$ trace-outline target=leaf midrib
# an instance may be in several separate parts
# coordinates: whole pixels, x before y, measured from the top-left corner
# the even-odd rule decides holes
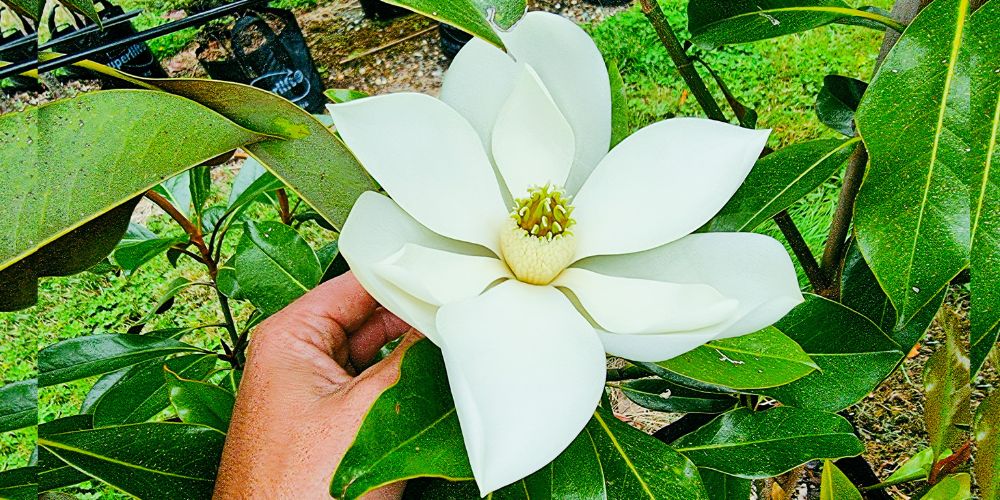
[[[630,472],[634,475],[639,482],[643,490],[651,499],[655,500],[656,496],[651,491],[647,483],[641,476],[629,457],[603,419],[598,412],[594,412],[594,417],[611,441],[614,447],[622,458]]]
[[[675,448],[678,452],[717,449],[724,449],[757,444],[761,444],[802,439],[807,438],[812,438],[834,436],[853,436],[853,434],[845,432],[835,432],[833,433],[811,434],[798,435],[780,438],[772,438],[760,440],[748,441],[743,441],[735,443],[716,443],[698,446],[679,448]]]

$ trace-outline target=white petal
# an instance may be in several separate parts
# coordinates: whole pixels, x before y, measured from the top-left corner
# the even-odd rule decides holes
[[[568,192],[575,193],[608,150],[611,136],[611,106],[610,87],[607,70],[601,55],[591,38],[572,21],[555,14],[537,11],[527,13],[510,31],[498,33],[511,55],[519,62],[529,64],[534,68],[572,128],[576,144],[573,167],[566,185]]]
[[[720,210],[743,182],[766,142],[770,130],[751,130],[707,119],[679,118],[659,122],[642,129],[619,144],[598,166],[576,196],[574,216],[579,243],[578,257],[638,252],[666,244],[694,231]]]
[[[639,362],[655,362],[667,360],[685,353],[714,339],[716,331],[705,331],[651,335],[624,335],[598,330],[597,332],[607,353],[616,356],[626,359]]]
[[[609,275],[683,283],[700,283],[709,285],[727,297],[739,301],[739,307],[730,320],[694,333],[714,333],[715,338],[732,337],[754,332],[776,322],[795,306],[803,301],[792,262],[784,247],[777,241],[767,236],[751,233],[701,233],[690,235],[667,245],[646,251],[628,255],[592,257],[579,262],[575,266]],[[662,354],[650,353],[654,358]]]
[[[718,324],[730,318],[737,309],[738,302],[722,295],[710,286],[702,284],[683,284],[610,276],[579,268],[568,268],[554,281],[553,286],[569,288],[590,316],[604,329],[614,333],[631,334],[661,333],[694,330]]]
[[[439,98],[464,116],[479,134],[487,152],[491,151],[493,129],[498,113],[509,95],[514,82],[518,74],[518,66],[509,55],[489,43],[474,37],[457,54],[444,76]]]
[[[474,476],[483,495],[523,478],[549,463],[567,447],[585,426],[600,399],[605,379],[605,358],[602,346],[589,324],[560,292],[552,287],[540,287],[509,280],[470,300],[444,306],[439,311],[437,320],[446,366]]]
[[[361,195],[351,211],[338,240],[339,248],[350,266],[355,276],[364,287],[380,304],[437,343],[435,317],[438,308],[416,298],[379,276],[375,271],[375,266],[397,252],[409,243],[451,252],[484,256],[490,253],[481,247],[445,238],[427,229],[402,210],[397,204],[385,196],[372,192],[366,192]]]
[[[438,306],[474,297],[480,294],[489,285],[500,278],[512,278],[511,273],[505,264],[497,258],[459,254],[408,243],[396,253],[375,265],[375,270],[377,274],[411,295],[427,303]]]
[[[573,131],[530,65],[523,65],[522,71],[498,116],[493,132],[492,150],[496,163],[513,198],[523,197],[530,186],[550,184],[564,186],[572,164],[575,149]]]
[[[445,103],[426,95],[411,93],[397,93],[367,98],[328,106],[338,131],[359,161],[404,210],[431,230],[446,237],[483,245],[498,253],[498,235],[508,213],[490,163],[475,131],[463,117]]]

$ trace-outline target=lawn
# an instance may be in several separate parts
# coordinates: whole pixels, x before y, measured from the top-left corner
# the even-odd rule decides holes
[[[774,129],[770,145],[775,148],[806,140],[837,136],[817,121],[812,107],[824,75],[831,73],[869,79],[882,33],[860,27],[833,25],[805,33],[711,52],[698,52],[707,63],[726,80],[727,85],[742,102],[759,112],[758,127]],[[124,332],[156,304],[165,285],[175,278],[206,279],[201,265],[183,257],[175,269],[161,255],[130,276],[88,273],[42,281],[39,304],[30,310],[13,313],[0,313],[0,329],[5,337],[0,342],[0,372],[7,381],[33,377],[37,349],[63,339],[92,334]],[[683,84],[641,12],[633,8],[597,25],[587,27],[608,60],[617,61],[627,85],[629,116],[632,129],[675,115],[700,115],[696,102],[685,93]],[[789,210],[814,252],[821,248],[835,203],[838,182],[835,178]],[[175,306],[146,329],[221,322],[218,306],[206,287],[192,287],[181,294]],[[92,381],[82,381],[40,391],[39,417],[44,421],[76,413]],[[34,430],[0,436],[0,470],[27,464],[33,446]],[[141,7],[149,10],[138,22],[142,28],[166,21],[160,15],[179,6],[146,0],[128,0],[121,3],[127,8]],[[193,33],[181,33],[151,44],[160,56],[177,52],[192,39]],[[85,485],[66,490],[83,498],[120,498],[108,488]],[[683,26],[685,1],[668,0],[661,2],[675,28]],[[187,339],[207,347],[217,347],[216,332],[207,330]],[[173,222],[161,214],[146,222],[155,231],[166,231]],[[310,230],[306,236],[313,244],[330,237],[328,233]],[[776,228],[766,224],[760,231],[781,238]],[[892,2],[879,0],[873,4],[887,9]],[[222,188],[214,195],[220,200],[228,194]],[[316,61],[320,65],[334,66],[336,61]],[[308,3],[295,2],[291,6],[308,7]]]

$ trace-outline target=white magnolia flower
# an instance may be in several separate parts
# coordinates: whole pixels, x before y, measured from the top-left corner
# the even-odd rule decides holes
[[[552,14],[531,12],[508,32],[499,32],[510,54],[475,38],[464,47],[447,72],[440,99],[416,93],[390,94],[329,106],[337,129],[360,161],[393,199],[369,191],[356,202],[340,236],[340,248],[357,278],[381,304],[419,330],[441,348],[473,472],[484,495],[540,469],[562,452],[584,427],[598,403],[605,383],[605,352],[636,361],[658,361],[676,356],[711,340],[747,334],[772,324],[802,300],[791,261],[780,243],[766,236],[744,233],[690,234],[718,211],[744,181],[770,133],[701,119],[682,118],[663,121],[642,129],[608,152],[611,122],[609,79],[602,57],[589,37],[572,22]]]

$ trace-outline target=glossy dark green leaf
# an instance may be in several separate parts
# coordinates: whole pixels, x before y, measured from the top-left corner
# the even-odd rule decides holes
[[[324,91],[324,95],[333,103],[341,103],[346,102],[370,96],[366,92],[350,89],[328,89]]]
[[[199,220],[205,203],[210,195],[211,191],[211,169],[209,166],[202,165],[189,169],[190,181],[189,187],[193,208],[193,212],[199,215]]]
[[[775,476],[814,459],[834,459],[858,455],[865,449],[854,433],[851,424],[839,415],[812,410],[783,406],[756,412],[744,407],[720,415],[704,426],[674,442],[673,447],[695,462],[698,466],[712,469],[734,476],[753,479]]]
[[[100,480],[139,498],[211,498],[216,473],[221,456],[225,435],[209,427],[183,423],[157,422],[125,425],[58,434],[39,438],[39,445],[76,468]]]
[[[641,379],[625,382],[619,386],[623,394],[638,405],[657,411],[681,413],[719,413],[733,408],[737,402],[734,397],[717,394],[700,392],[663,379]]]
[[[199,102],[249,129],[285,138],[268,140],[242,147],[246,152],[265,166],[338,229],[343,224],[355,201],[364,191],[378,189],[376,184],[336,135],[315,117],[292,103],[270,92],[247,85],[218,80],[185,78],[157,79],[142,79],[123,74],[105,66],[89,63],[85,67],[145,86],[150,86]]]
[[[191,176],[189,170],[181,173],[164,181],[152,189],[165,198],[186,217],[190,216],[192,206],[191,189]]]
[[[5,4],[9,6],[20,14],[33,20],[37,23],[41,18],[45,2],[42,0],[6,0]]]
[[[144,362],[103,375],[93,384],[81,404],[80,411],[81,414],[88,414],[92,413],[94,407],[104,393],[112,387],[132,370],[139,366],[157,361],[155,360]]]
[[[968,500],[973,498],[971,491],[971,476],[967,473],[951,474],[943,478],[922,496],[920,500]]]
[[[986,499],[1000,497],[1000,447],[1000,390],[994,388],[990,394],[980,402],[976,410],[972,432],[976,444],[976,448],[973,472],[982,497]]]
[[[629,115],[627,103],[626,86],[616,61],[612,60],[607,64],[611,93],[611,104],[612,116],[611,139],[610,148],[613,148],[631,133],[631,128],[629,124]]]
[[[855,229],[860,250],[895,307],[901,323],[905,323],[927,304],[967,265],[969,248],[969,202],[967,178],[963,170],[967,147],[962,129],[967,115],[967,80],[956,76],[957,57],[968,0],[939,0],[922,10],[889,53],[862,100],[856,115],[857,128],[870,153],[870,164],[855,205]],[[900,140],[900,130],[906,130],[906,140]],[[906,103],[906,111],[900,111],[900,103]]]
[[[13,168],[0,170],[0,190],[5,196],[5,209],[0,216],[0,269],[32,253],[48,243],[141,193],[165,179],[218,154],[265,138],[241,127],[200,104],[171,94],[141,90],[110,90],[84,93],[72,98],[59,100],[17,113],[9,113],[0,118],[0,165],[24,165],[27,158],[38,158],[38,163],[28,168]],[[75,203],[45,203],[57,199],[73,199]],[[156,114],[155,126],[150,126],[149,117]],[[134,154],[120,154],[126,148]],[[39,133],[44,139],[32,136]]]
[[[39,491],[47,491],[73,485],[91,479],[90,477],[64,462],[43,447],[37,447],[37,462],[39,469],[37,477]],[[40,424],[38,430],[38,436],[47,437],[61,433],[92,429],[92,416],[88,414],[83,414],[61,418]]]
[[[315,253],[301,236],[292,228],[278,222],[265,221],[259,222],[247,221],[244,225],[244,232],[233,258],[233,266],[240,293],[264,313],[270,315],[281,309],[317,285],[322,277],[322,271]]]
[[[179,352],[192,351],[201,351],[201,349],[173,339],[153,336],[126,334],[103,334],[91,336],[72,338],[41,349],[38,358],[39,386],[44,387],[79,379],[112,372],[151,359]]]
[[[749,42],[791,34],[812,29],[841,19],[848,16],[854,17],[871,18],[876,14],[851,8],[841,0],[691,0],[688,5],[689,30],[695,43],[706,47]]]
[[[854,121],[854,115],[868,84],[863,81],[849,77],[831,74],[824,77],[823,85],[817,97],[816,106],[816,112],[820,121],[829,127],[847,136],[854,136],[856,132]]]
[[[92,411],[94,427],[104,427],[113,425],[144,422],[156,416],[170,404],[169,395],[170,386],[164,379],[164,370],[168,369],[190,379],[202,379],[209,374],[216,364],[217,359],[216,355],[192,354],[164,360],[158,360],[134,366],[129,372],[102,395]]]
[[[933,449],[928,447],[915,454],[898,467],[885,481],[879,484],[886,486],[927,478],[935,462]],[[938,459],[941,459],[952,454],[950,450],[945,450]]]
[[[210,234],[223,219],[227,211],[226,206],[219,204],[204,208],[202,215],[202,232],[205,234]]]
[[[862,496],[860,492],[839,468],[830,460],[824,460],[820,491],[820,500],[862,500]]]
[[[725,206],[706,226],[706,230],[720,232],[751,231],[819,186],[833,175],[853,151],[856,141],[829,139],[805,142],[783,148],[758,160],[745,181]]]
[[[37,480],[36,476],[39,471],[39,467],[22,467],[0,471],[0,499],[9,500],[36,500],[38,496]]]
[[[119,243],[112,254],[115,263],[128,273],[133,272],[143,265],[164,252],[173,245],[187,241],[187,236],[177,236],[161,237],[139,224],[131,223],[125,235]]]
[[[973,375],[978,371],[997,342],[1000,331],[1000,138],[1000,73],[995,72],[1000,65],[1000,52],[997,48],[997,34],[1000,30],[1000,3],[994,1],[986,3],[970,16],[968,33],[963,48],[969,61],[971,76],[971,111],[968,115],[972,149],[970,158],[972,223],[972,248],[970,269],[971,309],[970,358]]]
[[[732,476],[711,469],[701,468],[699,471],[702,481],[707,491],[709,500],[749,500],[751,493],[751,482],[749,479]]]
[[[767,388],[786,384],[803,377],[816,369],[816,365],[799,345],[775,328],[769,327],[758,332],[743,336],[713,341],[677,357],[661,362],[640,364],[661,376],[664,370],[707,384],[738,390]]]
[[[965,351],[962,319],[948,307],[944,307],[939,316],[939,322],[945,332],[946,341],[930,357],[924,367],[922,382],[926,396],[924,404],[924,415],[930,443],[936,457],[946,448],[955,449],[965,440],[964,432],[957,426],[970,423],[970,400],[971,390],[969,366],[969,360]]]
[[[166,303],[176,297],[183,290],[195,284],[195,283],[183,277],[178,277],[173,280],[165,287],[159,300],[156,305],[149,310],[137,323],[143,323],[151,319],[154,315],[159,314]]]
[[[239,285],[236,279],[234,264],[234,258],[230,258],[223,265],[219,267],[216,279],[216,284],[219,291],[229,298],[238,300],[245,298],[240,293]]]
[[[227,207],[231,210],[235,210],[257,199],[262,195],[278,189],[284,185],[276,177],[265,169],[260,163],[248,158],[233,181]]]
[[[833,23],[854,26],[860,26],[880,31],[885,31],[888,27],[884,24],[873,19],[861,17],[848,16],[835,21]],[[885,17],[892,17],[890,11],[877,7],[868,5],[859,7],[858,10],[868,13],[874,14]]]
[[[526,0],[387,0],[387,3],[400,6],[436,20],[451,25],[499,47],[504,48],[503,44],[491,26],[491,22],[496,24],[502,28],[507,29],[523,16],[527,9]]]
[[[60,0],[61,4],[78,13],[83,15],[92,22],[100,26],[102,21],[96,10],[94,0]]]
[[[184,378],[185,374],[172,371],[168,366],[166,371],[163,375],[169,388],[169,399],[179,418],[184,422],[209,426],[223,432],[227,432],[230,423],[235,402],[235,397],[233,393],[214,384]]]
[[[29,379],[8,384],[0,387],[0,433],[6,432],[36,425],[37,421],[37,379]]]
[[[820,369],[790,383],[761,392],[787,405],[833,412],[847,408],[865,397],[879,385],[892,371],[905,354],[879,327],[867,318],[838,303],[816,295],[807,295],[805,303],[795,308],[774,326],[798,343]]]

